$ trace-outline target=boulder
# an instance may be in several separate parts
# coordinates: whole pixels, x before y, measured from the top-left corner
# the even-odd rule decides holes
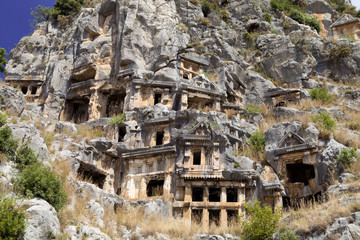
[[[60,121],[56,123],[55,128],[55,132],[61,133],[72,134],[77,134],[77,128],[76,124],[68,122],[64,122]]]
[[[8,124],[12,131],[14,138],[19,140],[19,144],[20,146],[24,145],[28,145],[38,156],[39,159],[46,160],[49,158],[48,150],[43,138],[40,135],[40,133],[38,129],[34,127],[35,126],[31,124],[27,124],[21,123],[23,124]]]
[[[113,144],[111,140],[107,138],[96,138],[98,139],[93,139],[90,141],[92,146],[96,148],[99,152],[104,152],[112,147]]]
[[[70,236],[71,236],[71,240],[81,240],[85,239],[104,240],[111,240],[111,238],[100,230],[99,228],[91,227],[81,223],[77,226],[69,226],[65,229],[65,233]]]
[[[37,199],[26,200],[22,202],[22,206],[30,206],[26,211],[28,223],[27,227],[25,230],[24,240],[28,240],[35,240],[33,239],[44,240],[51,239],[60,233],[60,223],[55,210],[49,203],[44,200],[36,198]]]
[[[21,91],[18,91],[11,87],[6,86],[4,87],[0,87],[0,110],[5,110],[9,112],[10,113],[20,116],[23,111],[25,107],[25,100],[24,96]]]

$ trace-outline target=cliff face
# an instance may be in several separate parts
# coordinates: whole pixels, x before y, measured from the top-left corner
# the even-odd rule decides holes
[[[179,0],[104,0],[94,8],[83,8],[66,29],[60,29],[55,21],[39,23],[32,34],[23,38],[11,52],[5,79],[6,83],[20,90],[25,96],[28,104],[12,102],[11,97],[21,93],[5,88],[0,90],[4,98],[0,99],[2,109],[17,109],[15,113],[44,130],[45,134],[56,132],[53,142],[48,143],[49,153],[44,148],[44,141],[31,135],[33,126],[9,124],[15,135],[22,139],[22,145],[29,141],[42,157],[69,159],[72,167],[70,177],[78,189],[86,188],[92,195],[85,208],[96,211],[98,220],[93,227],[104,227],[104,208],[123,205],[125,200],[134,201],[157,214],[181,216],[190,222],[200,216],[205,230],[211,223],[224,226],[237,215],[242,213],[244,201],[260,200],[273,208],[277,206],[290,206],[298,200],[316,197],[326,193],[333,177],[338,178],[344,170],[337,157],[345,147],[359,148],[359,129],[349,128],[349,123],[355,121],[360,106],[359,89],[354,89],[360,78],[360,41],[344,38],[337,40],[324,36],[332,31],[330,25],[337,17],[336,12],[323,0],[309,0],[306,10],[322,21],[320,35],[308,26],[299,23],[278,10],[272,9],[269,1],[219,1],[210,7],[197,1]],[[315,118],[322,111],[341,123],[335,131],[325,127]],[[334,96],[332,102],[315,101],[310,89],[323,87]],[[86,226],[82,234],[75,226],[67,225],[67,233],[78,238],[95,230]],[[257,129],[261,129],[265,138],[259,150],[255,148],[251,138],[257,134]],[[89,178],[96,186],[75,181],[74,175]],[[78,137],[84,126],[92,131],[94,135]],[[149,200],[159,195],[165,200],[158,202]],[[350,137],[345,139],[340,136],[345,130]],[[83,224],[91,225],[87,219]]]

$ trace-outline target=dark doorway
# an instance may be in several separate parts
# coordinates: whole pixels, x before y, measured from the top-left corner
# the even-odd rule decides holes
[[[121,188],[118,188],[116,192],[116,193],[119,197],[121,194]]]
[[[163,194],[163,190],[164,180],[150,180],[147,186],[147,195],[148,197],[157,196],[162,196]]]
[[[200,224],[202,221],[203,209],[192,209],[191,212],[191,218],[192,222],[194,222],[198,224]]]
[[[126,134],[126,126],[118,126],[118,131],[119,133],[118,138],[118,142],[124,141],[123,140]]]
[[[221,189],[219,188],[209,188],[209,202],[220,202]]]
[[[161,145],[163,145],[164,135],[164,131],[160,131],[156,133],[156,146]]]
[[[182,95],[181,93],[177,93],[175,99],[173,106],[173,109],[171,109],[177,111],[181,110],[181,101]]]
[[[89,100],[87,99],[76,99],[72,100],[66,100],[65,108],[65,112],[66,120],[70,122],[78,123],[82,123],[88,120],[88,114]]]
[[[77,172],[78,176],[84,180],[85,181],[89,181],[97,186],[102,189],[106,178],[106,175],[100,172],[96,171],[95,167],[92,166],[82,162],[80,162],[80,165]]]
[[[21,90],[23,94],[26,94],[28,90],[28,87],[23,86],[22,88],[21,86]]]
[[[37,93],[37,87],[33,86],[31,90],[31,94],[34,95]]]
[[[209,223],[212,224],[216,224],[214,225],[219,226],[220,218],[220,210],[209,210]]]
[[[237,202],[238,200],[238,195],[237,188],[227,188],[226,190],[227,198],[227,202]]]
[[[236,210],[227,210],[227,219],[228,225],[234,224],[236,223],[237,225],[238,211]]]
[[[202,202],[203,200],[203,188],[198,188],[194,187],[193,189],[192,187],[192,201],[195,202]]]
[[[161,103],[162,94],[156,93],[154,96],[154,105],[159,104],[157,103]]]
[[[109,97],[108,100],[107,104],[106,113],[107,117],[111,117],[120,115],[123,111],[124,106],[124,102],[126,95],[125,91],[123,91],[125,92],[119,91]]]
[[[287,174],[288,180],[291,183],[302,182],[306,187],[309,183],[309,180],[315,178],[315,171],[314,166],[309,164],[296,163],[294,164],[287,164],[286,167]]]
[[[201,165],[201,151],[195,151],[193,154],[193,165]]]

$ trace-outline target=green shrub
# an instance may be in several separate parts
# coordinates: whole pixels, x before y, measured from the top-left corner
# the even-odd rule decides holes
[[[323,128],[329,131],[331,131],[335,129],[336,127],[336,122],[330,115],[330,113],[323,111],[322,110],[319,114],[315,115],[312,116],[312,120],[321,128]]]
[[[21,171],[25,168],[25,167],[38,162],[38,161],[37,157],[32,149],[26,145],[21,147],[20,148],[17,152],[15,159],[16,168]]]
[[[119,115],[111,118],[109,121],[109,124],[115,126],[117,126],[125,123],[126,119],[126,117],[124,113],[123,113]]]
[[[6,126],[0,129],[0,153],[2,153],[6,155],[9,159],[12,159],[15,155],[16,150],[18,146],[18,142],[15,140],[13,138],[11,129],[7,126]]]
[[[66,16],[72,15],[78,13],[80,10],[83,4],[83,0],[57,0],[54,6],[52,13],[52,17],[55,19],[57,19],[59,15]]]
[[[318,32],[320,32],[321,28],[320,21],[313,17],[308,15],[305,10],[306,2],[301,0],[271,0],[270,4],[273,10],[278,10],[282,11],[290,17],[298,22],[309,26],[313,29],[314,29]]]
[[[253,133],[248,140],[248,142],[252,150],[256,152],[260,152],[264,151],[265,147],[265,137],[260,131],[256,130],[257,131]]]
[[[344,168],[346,168],[350,167],[353,161],[353,159],[357,157],[358,155],[355,149],[353,148],[348,149],[344,147],[339,155],[337,155],[338,160]]]
[[[245,204],[246,218],[241,221],[241,226],[243,231],[242,235],[242,239],[255,240],[268,240],[273,239],[272,236],[276,231],[278,227],[278,223],[281,217],[281,213],[279,209],[276,209],[274,213],[271,208],[266,205],[262,207],[260,201],[255,201],[252,206],[250,202]]]
[[[250,113],[260,113],[261,111],[260,107],[256,105],[247,105],[244,109]]]
[[[6,124],[7,118],[5,114],[1,113],[0,114],[0,128]]]
[[[322,87],[318,88],[316,87],[312,89],[309,92],[310,95],[313,100],[319,100],[323,102],[324,104],[327,103],[331,103],[333,100],[333,96],[329,93]]]
[[[278,234],[276,235],[278,235],[278,239],[281,240],[297,240],[299,239],[297,235],[291,230],[287,228],[285,229],[280,230]]]
[[[54,9],[39,5],[33,9],[31,9],[31,16],[34,18],[30,24],[32,28],[33,27],[34,28],[36,24],[46,21],[51,20],[52,14],[53,16],[53,10]]]
[[[344,43],[339,46],[335,46],[330,49],[329,52],[329,58],[332,59],[340,59],[345,58],[350,56],[352,52],[350,48],[347,44]]]
[[[243,37],[245,41],[248,48],[250,48],[254,47],[255,43],[255,39],[251,33],[247,32],[246,31],[243,35]]]
[[[16,208],[14,201],[12,199],[2,198],[0,201],[0,239],[5,240],[9,240],[22,239],[23,236],[25,231],[26,225],[26,214],[21,210]]]
[[[66,202],[67,197],[65,192],[63,188],[63,185],[59,177],[48,167],[46,167],[39,162],[28,166],[26,166],[16,181],[16,187],[19,192],[31,198],[36,197],[42,198],[52,205],[56,210],[60,210]]]
[[[266,13],[264,14],[263,15],[263,16],[266,22],[267,21],[269,23],[271,23],[272,15],[267,13]]]

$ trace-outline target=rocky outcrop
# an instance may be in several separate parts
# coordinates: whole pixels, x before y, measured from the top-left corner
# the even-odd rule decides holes
[[[40,199],[33,199],[29,200],[25,200],[20,204],[27,207],[26,213],[27,215],[28,224],[25,231],[24,240],[31,240],[35,239],[44,240],[56,237],[60,232],[60,224],[55,209],[48,203],[44,200]]]
[[[23,111],[25,107],[25,99],[23,95],[20,91],[16,91],[14,88],[5,86],[7,87],[1,87],[0,90],[0,109],[8,111],[8,112],[17,115],[15,116],[20,116]]]

